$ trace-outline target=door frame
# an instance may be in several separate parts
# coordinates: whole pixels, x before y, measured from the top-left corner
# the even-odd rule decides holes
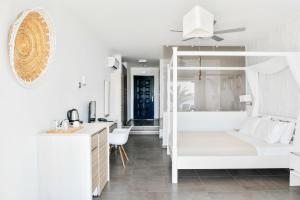
[[[155,99],[154,101],[155,97],[155,76],[153,75],[133,75],[133,100],[132,98],[133,104],[133,119],[135,119],[135,105],[136,107],[135,102],[135,78],[138,77],[151,77],[153,81],[153,93],[152,91],[153,99],[153,118],[145,119],[140,119],[143,120],[151,120],[155,119]]]
[[[130,120],[134,118],[134,90],[134,81],[133,77],[136,76],[154,76],[154,119],[158,119],[159,117],[159,110],[160,106],[159,97],[160,85],[159,87],[160,73],[159,68],[154,66],[145,67],[135,66],[134,66],[129,68],[128,87],[128,120]]]

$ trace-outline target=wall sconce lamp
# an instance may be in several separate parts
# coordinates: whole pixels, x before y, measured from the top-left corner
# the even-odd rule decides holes
[[[239,98],[241,103],[245,103],[245,105],[253,106],[252,105],[252,99],[251,95],[243,95],[239,96]]]
[[[86,81],[86,77],[84,76],[83,75],[80,82],[78,82],[78,88],[81,88],[87,86]]]

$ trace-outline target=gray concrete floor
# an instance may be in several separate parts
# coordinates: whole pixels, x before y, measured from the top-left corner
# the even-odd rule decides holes
[[[262,199],[267,200],[300,200],[300,187],[289,187],[288,181],[289,181],[288,171],[283,169],[267,170],[179,170],[179,184],[171,184],[171,164],[170,159],[166,154],[166,150],[161,149],[161,145],[158,136],[142,136],[136,135],[130,137],[126,147],[130,161],[127,163],[127,167],[123,170],[119,155],[113,152],[110,159],[111,167],[111,180],[105,188],[99,200],[167,200],[171,199],[178,200],[224,200],[228,199],[233,200],[258,200]]]

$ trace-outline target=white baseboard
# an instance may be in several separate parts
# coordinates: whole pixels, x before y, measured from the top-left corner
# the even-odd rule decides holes
[[[163,137],[163,129],[159,129],[159,138],[162,139]]]
[[[130,135],[159,135],[159,132],[157,131],[132,131],[131,130]]]

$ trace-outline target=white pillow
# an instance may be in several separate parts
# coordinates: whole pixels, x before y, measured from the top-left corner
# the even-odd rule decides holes
[[[253,137],[263,140],[268,143],[271,144],[279,143],[280,142],[282,137],[287,131],[288,127],[288,123],[278,121],[274,121],[270,119],[261,119],[253,135]],[[292,136],[292,133],[290,133],[285,135],[287,136],[282,139],[291,141],[290,140]],[[290,139],[287,138],[291,137],[290,138]]]
[[[259,122],[259,118],[255,117],[250,117],[249,119],[248,117],[242,125],[239,131],[240,133],[249,135],[253,134],[253,133],[257,126]]]
[[[285,144],[289,144],[291,142],[295,128],[295,123],[289,122],[291,123],[285,123],[285,129],[282,135],[281,134],[280,143]]]
[[[266,135],[265,134],[264,139],[267,143],[274,144],[280,142],[281,137],[285,131],[287,127],[285,123],[277,121],[269,121],[268,124]]]

